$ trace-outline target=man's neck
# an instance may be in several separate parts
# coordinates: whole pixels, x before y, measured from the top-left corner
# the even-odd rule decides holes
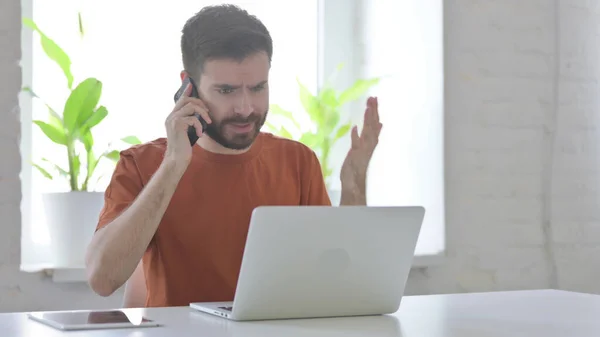
[[[247,152],[251,147],[251,146],[246,149],[240,150],[236,150],[227,148],[216,142],[212,138],[205,134],[197,140],[197,144],[205,150],[211,152],[221,154],[230,155],[241,154]]]

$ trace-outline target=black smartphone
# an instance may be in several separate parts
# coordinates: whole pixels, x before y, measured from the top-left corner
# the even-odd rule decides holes
[[[191,97],[199,98],[198,90],[193,80],[188,76],[182,81],[182,85],[179,89],[174,96],[174,101],[177,102],[186,89],[187,85],[191,83],[192,88]],[[194,127],[190,125],[187,132],[191,146],[195,144],[199,138]],[[195,115],[200,122],[202,126],[202,132],[204,132],[208,125],[206,121],[197,113]]]

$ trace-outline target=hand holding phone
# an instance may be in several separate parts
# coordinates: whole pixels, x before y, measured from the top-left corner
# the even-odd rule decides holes
[[[196,85],[190,77],[186,76],[182,83],[182,85],[179,90],[175,93],[174,98],[175,103],[177,103],[182,95],[187,94],[186,89],[191,86],[189,93],[189,97],[197,98],[199,99],[198,91]],[[194,145],[197,141],[199,137],[194,127],[190,125],[187,132],[190,143],[190,145]],[[208,125],[206,121],[202,117],[199,113],[194,113],[195,117],[198,119],[202,126],[202,132],[203,134]]]
[[[169,159],[173,159],[178,162],[189,163],[192,153],[192,147],[203,133],[207,126],[211,122],[206,105],[197,97],[197,91],[193,82],[187,77],[175,96],[175,105],[173,110],[167,118],[165,123],[167,134],[167,153],[165,154]]]

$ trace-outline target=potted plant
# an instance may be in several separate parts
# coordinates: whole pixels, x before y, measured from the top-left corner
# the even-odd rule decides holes
[[[333,169],[330,162],[331,150],[338,140],[347,135],[352,126],[352,121],[344,120],[342,110],[347,103],[355,101],[363,96],[368,90],[379,82],[379,78],[365,79],[358,79],[349,87],[344,90],[338,91],[332,86],[331,81],[335,73],[315,95],[311,93],[305,85],[298,80],[300,100],[305,111],[309,118],[311,126],[307,131],[303,130],[296,115],[276,104],[272,104],[269,111],[274,116],[279,117],[280,121],[277,126],[270,120],[265,124],[273,134],[283,137],[297,140],[314,150],[319,160],[331,201],[335,205],[339,204],[341,191],[332,190]],[[336,70],[341,70],[341,64]],[[294,132],[287,128],[294,128]]]
[[[92,129],[102,122],[108,114],[107,108],[99,104],[102,91],[102,82],[92,77],[83,80],[75,85],[71,67],[71,58],[30,19],[24,17],[23,24],[39,34],[44,53],[61,68],[66,78],[69,91],[60,114],[52,107],[44,102],[50,113],[46,121],[36,120],[32,121],[50,141],[63,147],[67,168],[45,158],[33,165],[45,177],[49,179],[62,178],[68,185],[68,192],[43,193],[42,198],[53,253],[55,268],[75,268],[84,266],[83,256],[87,245],[91,239],[103,204],[103,192],[95,191],[92,186],[96,180],[98,164],[105,160],[112,161],[113,165],[119,158],[119,151],[110,144],[104,151],[96,153]],[[120,140],[132,145],[141,143],[137,137],[129,136]],[[34,98],[42,100],[31,88],[26,87],[22,89]],[[80,16],[80,33],[83,34]]]

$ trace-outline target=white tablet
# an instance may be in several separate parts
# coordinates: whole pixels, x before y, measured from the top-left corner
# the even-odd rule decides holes
[[[156,322],[146,318],[134,311],[126,310],[75,310],[73,311],[58,311],[36,312],[28,313],[29,318],[60,330],[84,330],[103,329],[126,328],[153,327],[161,326]]]

